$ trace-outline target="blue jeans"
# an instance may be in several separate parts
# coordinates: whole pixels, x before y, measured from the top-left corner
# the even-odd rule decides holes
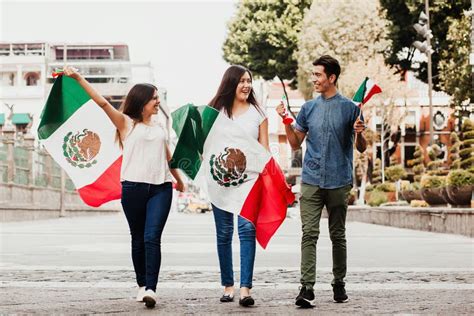
[[[232,241],[234,225],[234,214],[224,211],[213,205],[212,205],[216,228],[217,246],[221,275],[221,284],[226,287],[233,286],[234,282],[232,254]],[[252,284],[256,247],[256,234],[254,224],[238,215],[238,231],[240,242],[240,287],[252,288]]]
[[[131,238],[131,245],[132,259],[136,276],[136,280],[139,286],[146,286],[146,289],[156,290],[161,262],[161,236],[170,211],[172,196],[172,184],[168,182],[158,185],[126,181],[122,181],[122,194],[121,203],[130,228]]]

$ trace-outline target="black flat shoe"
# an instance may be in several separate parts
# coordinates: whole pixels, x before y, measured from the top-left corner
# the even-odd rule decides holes
[[[240,299],[239,300],[239,305],[243,306],[244,307],[248,307],[254,305],[255,303],[254,299],[250,296],[246,296]]]
[[[234,298],[234,296],[230,294],[225,294],[220,298],[220,302],[233,302]]]

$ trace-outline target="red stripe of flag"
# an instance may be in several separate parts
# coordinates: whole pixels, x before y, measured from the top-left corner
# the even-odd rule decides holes
[[[286,217],[287,206],[295,201],[295,197],[287,183],[281,170],[272,157],[259,176],[246,199],[242,209],[240,215],[253,223],[256,229],[256,238],[260,245],[265,249],[269,241]]]
[[[104,203],[121,198],[121,191],[120,174],[121,170],[122,156],[120,156],[99,178],[94,182],[77,190],[79,194],[85,203],[96,208]]]

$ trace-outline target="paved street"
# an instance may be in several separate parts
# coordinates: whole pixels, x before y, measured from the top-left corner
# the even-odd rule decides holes
[[[256,300],[256,307],[249,309],[240,308],[237,302],[224,304],[218,302],[221,293],[212,214],[191,214],[171,213],[162,241],[163,261],[157,293],[159,297],[155,310],[147,310],[142,304],[132,301],[136,291],[129,251],[129,237],[127,224],[122,214],[106,216],[66,218],[29,222],[1,223],[0,290],[0,313],[77,314],[255,314],[363,314],[397,313],[406,314],[474,314],[474,240],[466,237],[408,230],[353,222],[347,224],[349,267],[346,285],[350,301],[344,304],[332,304],[331,277],[331,251],[326,220],[322,220],[322,232],[318,246],[318,278],[316,287],[317,307],[312,310],[298,310],[293,303],[298,291],[300,223],[295,217],[287,219],[269,245],[267,250],[258,249],[252,294]],[[235,234],[234,262],[238,281],[238,238]]]

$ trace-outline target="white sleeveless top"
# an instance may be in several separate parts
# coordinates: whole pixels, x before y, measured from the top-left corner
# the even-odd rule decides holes
[[[250,104],[249,109],[236,117],[232,117],[231,119],[244,129],[247,133],[257,140],[258,140],[259,136],[259,128],[261,124],[266,118],[265,113],[261,113],[256,109],[254,105]]]
[[[155,116],[153,116],[149,125],[142,123],[137,123],[133,126],[134,122],[131,118],[125,115],[127,123],[128,132],[122,140],[123,146],[123,157],[121,169],[121,181],[129,181],[153,184],[161,184],[165,182],[171,182],[172,178],[169,169],[166,153],[166,145],[168,136],[165,128],[160,124]]]

